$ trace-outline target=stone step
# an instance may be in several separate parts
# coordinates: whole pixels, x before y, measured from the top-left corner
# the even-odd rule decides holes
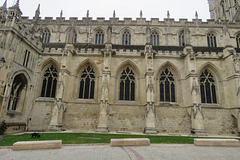
[[[115,147],[130,146],[149,146],[150,144],[150,139],[146,138],[130,138],[128,139],[111,139],[111,147]]]
[[[44,149],[57,149],[61,148],[62,144],[62,140],[52,140],[48,141],[20,141],[13,144],[13,149],[14,151],[21,150],[27,150]]]
[[[240,145],[239,140],[235,139],[194,139],[194,144],[197,146],[224,146],[235,147],[239,147]]]

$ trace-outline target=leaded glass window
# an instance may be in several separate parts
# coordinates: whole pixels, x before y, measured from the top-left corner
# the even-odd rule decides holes
[[[45,43],[49,43],[50,41],[51,34],[49,30],[48,29],[44,29],[43,31],[42,38],[42,42]]]
[[[93,69],[89,66],[87,66],[82,72],[80,79],[80,85],[79,98],[84,99],[94,99],[95,80],[95,73]]]
[[[207,39],[208,47],[217,47],[216,38],[215,34],[214,33],[210,33],[207,35]]]
[[[122,45],[131,45],[131,35],[129,31],[125,31],[122,36]]]
[[[103,31],[99,31],[96,33],[95,44],[104,44],[104,35]]]
[[[120,81],[120,98],[118,99],[123,100],[134,101],[135,99],[135,76],[133,71],[128,67],[126,69],[125,68],[121,74]]]
[[[52,65],[46,69],[44,74],[43,77],[42,89],[41,93],[41,97],[49,97],[54,98],[55,96],[57,83],[58,73],[57,69]]]
[[[174,77],[172,73],[169,69],[166,68],[164,71],[163,70],[160,76],[159,85],[160,97],[160,101],[163,102],[176,102],[175,95],[175,82]]]
[[[151,43],[153,46],[159,46],[159,34],[156,32],[152,32],[150,37]]]
[[[184,32],[183,29],[179,34],[179,46],[185,46]]]
[[[214,77],[211,72],[210,73],[207,69],[203,72],[202,73],[200,77],[200,82],[201,98],[201,102],[204,103],[217,103],[216,88],[216,83]]]
[[[240,48],[240,35],[239,33],[236,37],[237,48]]]

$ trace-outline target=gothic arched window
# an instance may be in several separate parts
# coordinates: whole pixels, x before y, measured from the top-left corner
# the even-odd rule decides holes
[[[125,68],[121,74],[120,79],[120,98],[118,99],[122,100],[126,100],[133,101],[135,100],[135,78],[134,73],[128,66],[126,69]]]
[[[79,98],[84,99],[94,99],[95,80],[95,73],[93,69],[89,66],[87,66],[82,72],[80,79],[80,85]]]
[[[179,46],[185,46],[184,32],[184,30],[183,30],[179,32]]]
[[[160,101],[163,102],[176,102],[175,95],[175,82],[174,77],[172,73],[169,69],[166,68],[164,71],[163,70],[160,76],[159,85],[160,97]]]
[[[103,31],[99,31],[96,33],[95,44],[104,44],[104,35]]]
[[[24,75],[22,74],[15,76],[12,86],[11,91],[9,98],[8,109],[9,110],[11,110],[16,111],[16,110],[20,111],[21,107],[23,107],[26,96],[27,88],[27,81]],[[21,106],[18,105],[23,105]]]
[[[156,32],[152,32],[150,37],[151,43],[153,46],[159,46],[159,34]]]
[[[57,83],[58,73],[57,69],[52,65],[46,69],[43,76],[43,81],[42,86],[41,97],[49,97],[54,98],[55,96]]]
[[[214,33],[210,33],[207,35],[207,39],[208,47],[217,47],[216,38],[215,34]]]
[[[239,33],[236,37],[237,48],[240,48],[240,35]]]
[[[129,31],[125,31],[122,36],[122,45],[131,45],[131,35]]]
[[[45,43],[49,43],[50,41],[51,34],[49,30],[48,29],[44,29],[43,31],[42,38],[42,42]]]
[[[217,103],[216,88],[216,83],[214,78],[212,74],[213,73],[210,73],[207,69],[203,72],[202,73],[200,77],[200,82],[201,98],[201,102],[204,103]]]

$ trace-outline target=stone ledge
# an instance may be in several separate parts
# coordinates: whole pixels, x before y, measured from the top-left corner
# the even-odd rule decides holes
[[[13,149],[14,151],[21,150],[27,150],[44,149],[57,149],[61,148],[62,144],[62,140],[51,140],[49,141],[23,141],[17,142],[13,144]]]
[[[131,139],[111,139],[111,147],[115,147],[130,146],[149,146],[150,144],[150,139],[146,138],[133,138]]]
[[[239,147],[240,145],[239,140],[233,139],[194,139],[194,144],[197,146],[220,146],[235,147]]]

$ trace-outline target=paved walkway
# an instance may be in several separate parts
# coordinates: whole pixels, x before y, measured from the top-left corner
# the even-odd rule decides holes
[[[4,148],[0,149],[0,160],[228,160],[240,160],[240,147],[199,147],[192,145],[186,144],[151,144],[151,146],[143,147],[111,147],[107,145],[63,145],[62,149],[40,150],[16,151],[12,151],[12,149]]]

